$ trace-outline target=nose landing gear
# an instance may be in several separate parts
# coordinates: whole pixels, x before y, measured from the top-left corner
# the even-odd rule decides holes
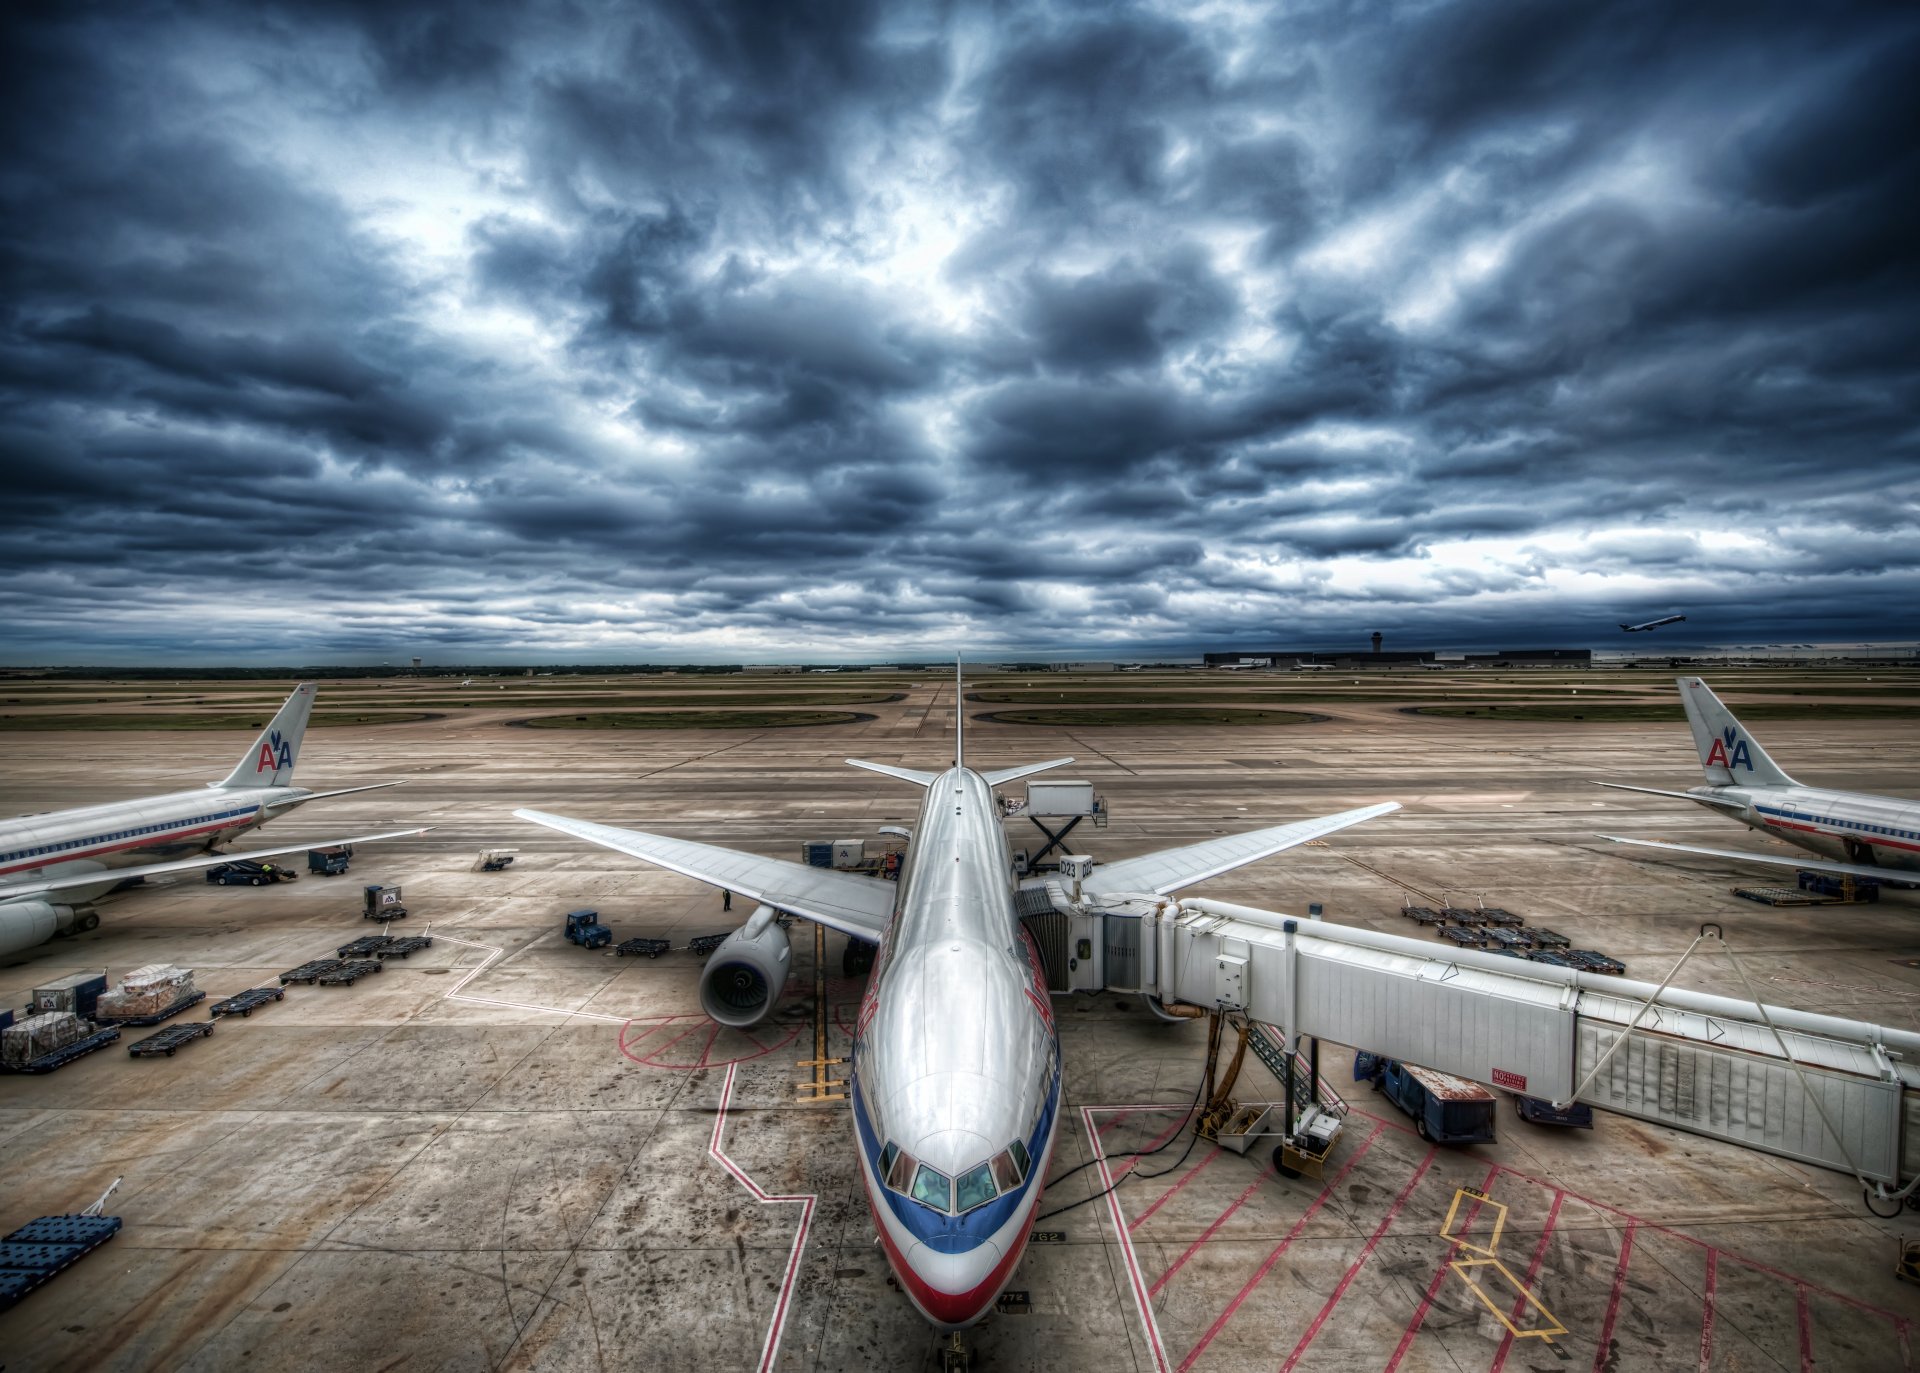
[[[970,1366],[969,1353],[964,1344],[961,1331],[950,1332],[949,1341],[941,1350],[942,1362],[942,1373],[966,1373]]]

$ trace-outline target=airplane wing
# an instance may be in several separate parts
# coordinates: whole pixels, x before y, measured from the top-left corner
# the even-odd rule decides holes
[[[923,787],[929,787],[937,777],[936,773],[857,759],[846,759],[845,762],[852,766],[913,783]]]
[[[1211,840],[1096,867],[1088,885],[1103,891],[1149,891],[1163,895],[1399,808],[1399,803],[1388,802],[1323,817]]]
[[[0,885],[0,900],[12,900],[58,890],[120,882],[135,878],[207,868],[239,860],[251,860],[307,851],[311,849],[375,842],[419,835],[434,827],[428,827],[336,839],[318,840],[272,848],[209,854],[194,858],[119,868],[101,868],[82,873],[66,874],[50,878],[34,878],[15,884]]]
[[[397,786],[404,785],[407,779],[398,780],[313,793],[301,799],[301,804],[311,801]]]
[[[1069,756],[1043,762],[984,772],[982,776],[990,787],[996,787],[1051,769],[1073,763],[1076,758]]]
[[[1874,866],[1840,863],[1808,856],[1774,855],[1735,850],[1683,845],[1662,841],[1627,838],[1603,834],[1596,836],[1615,843],[1658,849],[1674,853],[1698,855],[1827,873],[1834,875],[1920,885],[1920,873]]]
[[[575,836],[808,919],[863,940],[877,941],[891,919],[897,890],[896,883],[747,853],[717,846],[598,824],[523,808],[514,816]]]
[[[1708,797],[1692,793],[1597,781],[1596,785],[1608,788],[1687,800],[1697,803],[1733,811],[1741,811],[1747,807],[1744,802]]]

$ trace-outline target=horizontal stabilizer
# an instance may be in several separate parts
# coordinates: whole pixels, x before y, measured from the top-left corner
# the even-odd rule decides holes
[[[990,787],[997,787],[1029,776],[1074,762],[1075,758],[1070,756],[1043,762],[984,772],[982,776]]]
[[[1827,873],[1831,875],[1920,884],[1920,873],[1874,866],[1840,863],[1807,856],[1774,855],[1734,850],[1682,845],[1661,841],[1628,838],[1610,835],[1598,835],[1611,842],[1666,851]]]
[[[1322,817],[1216,839],[1097,867],[1088,881],[1093,888],[1104,891],[1168,893],[1364,821],[1400,809],[1399,803],[1387,802]]]
[[[516,817],[554,829],[791,913],[864,940],[877,941],[890,919],[898,887],[892,882],[742,852],[728,848],[614,827],[528,809],[515,810]]]
[[[936,773],[856,759],[846,759],[845,762],[852,766],[889,776],[925,787],[930,787],[937,777]]]
[[[1687,800],[1705,805],[1738,812],[1746,808],[1746,802],[1707,796],[1689,792],[1669,790],[1598,781],[1596,785],[1613,789]]]
[[[202,869],[240,860],[252,860],[305,852],[310,849],[362,844],[415,836],[428,832],[432,826],[334,839],[323,839],[265,849],[254,849],[243,852],[210,853],[200,857],[127,867],[98,869],[88,872],[27,879],[18,883],[0,885],[0,900],[13,900],[36,893],[122,882],[130,879]]]

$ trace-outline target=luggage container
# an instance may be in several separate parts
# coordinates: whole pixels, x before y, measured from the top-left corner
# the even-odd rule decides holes
[[[16,1070],[24,1069],[32,1062],[75,1044],[94,1033],[94,1026],[69,1011],[50,1011],[29,1016],[0,1032],[0,1065]]]
[[[1094,815],[1096,810],[1093,782],[1085,780],[1050,779],[1027,782],[1027,814],[1049,818]]]
[[[807,841],[802,844],[802,861],[809,866],[828,868],[834,865],[834,845],[832,841]]]
[[[195,988],[193,971],[168,964],[151,964],[123,974],[119,988],[97,997],[95,1019],[103,1023],[134,1025],[155,1024],[204,999],[205,994]]]
[[[31,997],[31,1012],[66,1011],[90,1020],[94,1015],[100,995],[107,991],[106,973],[78,973],[34,987]]]
[[[855,839],[837,839],[832,842],[832,866],[836,868],[852,868],[865,861],[865,840]]]
[[[352,846],[336,846],[309,850],[307,854],[308,871],[321,875],[340,875],[348,873],[353,851]]]

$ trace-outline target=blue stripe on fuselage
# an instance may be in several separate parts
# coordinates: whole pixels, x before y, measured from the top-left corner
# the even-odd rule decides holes
[[[957,1216],[937,1212],[886,1187],[879,1169],[879,1157],[883,1144],[870,1129],[857,1070],[851,1074],[857,1135],[869,1168],[881,1183],[877,1190],[901,1225],[929,1248],[942,1253],[966,1253],[977,1247],[1006,1224],[1035,1182],[1032,1171],[1013,1192],[1003,1194],[991,1202]],[[1038,1170],[1046,1156],[1042,1144],[1050,1135],[1058,1107],[1062,1082],[1060,1069],[1056,1067],[1041,1116],[1027,1144],[1031,1170]]]

